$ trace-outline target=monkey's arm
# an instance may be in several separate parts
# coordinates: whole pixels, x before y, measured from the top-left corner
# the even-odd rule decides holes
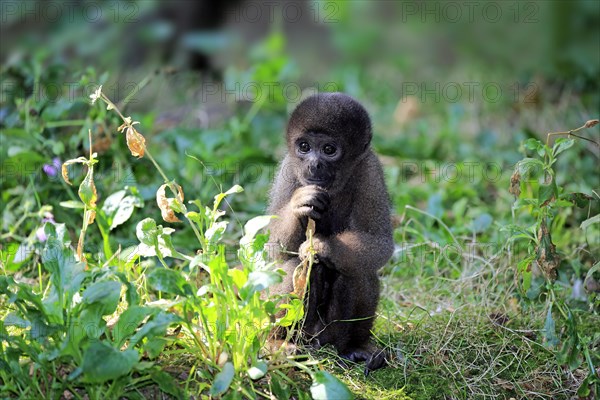
[[[382,169],[375,155],[371,154],[358,169],[361,173],[356,175],[353,203],[353,208],[346,229],[336,234],[329,236],[316,234],[313,242],[318,258],[326,265],[337,270],[344,275],[353,276],[358,276],[368,271],[375,272],[389,260],[393,252],[394,247],[390,213],[389,200],[385,186]],[[306,254],[308,243],[304,242],[300,249],[301,258]]]
[[[292,197],[297,187],[297,183],[293,173],[292,164],[288,155],[286,155],[281,163],[270,194],[270,203],[266,213],[278,216],[270,222],[269,226],[270,236],[268,245],[268,249],[271,259],[285,260],[293,256],[280,251],[282,247],[289,251],[296,251],[300,245],[305,239],[304,233],[305,231],[300,220],[295,216],[292,203]]]

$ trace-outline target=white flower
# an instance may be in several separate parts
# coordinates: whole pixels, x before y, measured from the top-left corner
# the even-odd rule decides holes
[[[90,95],[91,103],[92,104],[94,104],[99,97],[100,99],[102,92],[102,85],[100,85],[94,93]]]

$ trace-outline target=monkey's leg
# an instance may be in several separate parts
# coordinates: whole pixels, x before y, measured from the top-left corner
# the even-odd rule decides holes
[[[322,290],[321,296],[317,296],[316,312],[318,320],[324,324],[322,329],[317,334],[317,341],[322,345],[329,343],[333,344],[341,356],[355,362],[367,361],[365,372],[382,367],[385,363],[385,354],[375,346],[369,342],[379,296],[379,281],[376,274],[365,275],[358,277],[351,277],[342,275],[331,269],[323,268],[322,273],[315,276],[315,284],[316,290]],[[310,309],[307,315],[307,321],[312,315]]]

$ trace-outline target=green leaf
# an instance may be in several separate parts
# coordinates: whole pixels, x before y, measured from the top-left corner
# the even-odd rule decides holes
[[[85,277],[84,264],[76,261],[75,255],[72,249],[64,246],[55,238],[50,236],[46,242],[42,255],[42,263],[44,267],[50,274],[50,280],[52,284],[52,289],[45,300],[49,311],[58,318],[55,322],[63,321],[63,309],[70,308],[73,295],[78,292]]]
[[[146,317],[158,311],[157,309],[149,307],[137,306],[131,306],[123,312],[120,316],[112,331],[113,338],[113,342],[117,348],[121,348],[125,343],[125,342],[136,330]]]
[[[289,387],[284,380],[275,374],[271,376],[270,386],[271,390],[277,399],[290,399],[291,395],[291,392]]]
[[[85,204],[79,201],[73,200],[69,200],[67,201],[63,201],[59,203],[59,205],[65,208],[74,209],[83,209],[85,208]]]
[[[246,223],[244,227],[244,235],[240,241],[240,245],[250,244],[253,240],[258,232],[262,229],[268,226],[271,220],[275,218],[275,216],[259,216],[253,218]]]
[[[179,271],[159,267],[152,270],[147,276],[148,284],[156,290],[177,295],[181,295],[184,296],[193,294],[191,287]]]
[[[143,344],[143,349],[146,353],[149,359],[154,359],[160,355],[164,349],[164,348],[168,342],[167,338],[159,337],[154,337],[148,340]]]
[[[555,141],[552,151],[554,157],[558,156],[561,153],[574,145],[575,141],[574,139],[560,138]]]
[[[161,311],[151,319],[144,324],[130,339],[128,347],[132,348],[140,341],[144,338],[163,337],[165,334],[168,326],[179,321],[179,318],[175,315],[167,312]]]
[[[117,378],[130,373],[136,363],[138,362],[139,356],[137,351],[129,349],[122,352],[103,342],[99,341],[94,341],[84,353],[82,366],[83,372],[88,382],[101,383]]]
[[[253,366],[249,368],[247,372],[249,377],[253,380],[256,380],[261,378],[266,375],[268,368],[268,366],[266,362],[262,360],[258,360]]]
[[[213,208],[216,209],[218,208],[222,200],[227,196],[231,194],[243,192],[243,188],[239,185],[234,185],[234,186],[224,193],[222,193],[215,195],[214,200],[214,204]]]
[[[532,158],[525,158],[518,162],[518,170],[521,176],[521,180],[525,180],[531,177],[536,178],[540,175],[543,170],[544,165],[542,161]]]
[[[110,231],[127,221],[131,216],[135,207],[143,207],[143,201],[140,197],[132,195],[126,195],[126,190],[120,190],[110,195],[103,203],[102,210],[106,215]]]
[[[588,206],[589,202],[593,200],[593,197],[583,193],[576,192],[574,193],[567,193],[560,196],[560,198],[567,201],[572,203],[578,207],[578,208],[582,208]]]
[[[552,198],[556,198],[558,194],[558,190],[554,178],[549,184],[540,184],[538,192],[538,203],[541,208],[546,205],[550,202]]]
[[[93,177],[93,166],[88,166],[88,170],[86,175],[79,187],[78,193],[80,198],[85,205],[89,208],[95,209],[96,205],[97,195]]]
[[[217,396],[222,394],[227,391],[233,379],[235,371],[232,362],[227,362],[223,367],[223,368],[216,376],[212,385],[210,389],[210,396]]]
[[[153,369],[150,375],[152,380],[159,386],[160,390],[173,396],[176,398],[184,398],[184,395],[181,389],[177,384],[175,380],[171,375],[166,372],[157,369]]]
[[[600,214],[598,214],[594,216],[588,219],[587,219],[581,223],[580,227],[584,230],[588,228],[590,226],[597,223],[600,223]]]
[[[211,225],[206,231],[204,235],[208,242],[212,244],[219,242],[223,235],[228,224],[228,221],[219,221],[221,222],[216,222]]]
[[[116,281],[100,281],[92,284],[84,291],[82,298],[83,302],[88,305],[93,304],[99,305],[101,306],[98,311],[103,315],[111,314],[116,310],[119,301],[122,284]]]
[[[176,257],[181,258],[181,255],[177,252],[173,246],[170,236],[175,230],[171,228],[165,228],[160,225],[157,226],[156,222],[151,218],[146,218],[138,223],[136,227],[136,235],[141,244],[138,247],[138,252],[139,254],[147,257],[156,256],[158,251],[163,257]]]
[[[273,271],[254,271],[249,274],[248,279],[246,283],[240,291],[241,298],[247,299],[256,292],[262,291],[274,284],[278,283],[282,281],[282,279],[280,275]]]
[[[534,256],[530,256],[518,262],[517,267],[518,271],[520,272],[523,278],[523,286],[522,288],[525,293],[530,289],[531,283],[532,273],[530,265],[536,257]]]
[[[557,337],[555,327],[555,323],[552,316],[552,306],[549,306],[544,326],[544,330],[545,346],[551,348],[555,348],[560,342],[559,338]]]
[[[599,261],[590,268],[590,269],[586,274],[586,276],[584,280],[584,286],[586,286],[589,280],[592,280],[593,276],[594,273],[600,271],[600,261]]]
[[[304,315],[304,311],[303,302],[299,299],[295,298],[297,299],[293,299],[286,304],[280,304],[278,308],[287,310],[285,316],[278,321],[278,325],[284,327],[290,326],[296,322],[300,321]]]
[[[536,151],[541,147],[543,147],[543,146],[542,142],[538,140],[533,138],[529,138],[524,142],[524,146],[527,150]]]
[[[350,390],[338,379],[326,371],[317,371],[312,375],[313,382],[310,388],[311,394],[314,400],[345,400],[353,399],[354,397]]]

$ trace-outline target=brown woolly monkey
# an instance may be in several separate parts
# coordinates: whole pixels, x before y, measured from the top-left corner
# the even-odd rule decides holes
[[[392,257],[393,245],[389,200],[380,163],[370,147],[372,135],[370,119],[362,105],[347,95],[340,93],[322,93],[310,97],[301,102],[291,115],[287,129],[287,153],[282,161],[271,192],[268,213],[279,216],[269,224],[271,250],[276,249],[276,257],[287,274],[282,282],[271,290],[280,294],[293,292],[293,272],[300,262],[308,257],[309,244],[306,237],[307,220],[311,217],[316,223],[313,245],[318,263],[312,267],[306,313],[302,333],[316,348],[331,343],[342,357],[355,361],[366,361],[365,373],[385,365],[384,354],[369,342],[379,296],[379,282],[377,271]]]

